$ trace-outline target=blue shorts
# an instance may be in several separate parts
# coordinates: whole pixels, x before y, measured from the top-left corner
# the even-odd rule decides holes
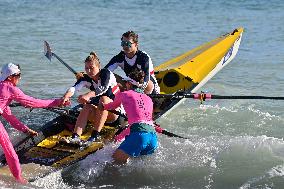
[[[122,142],[118,149],[122,150],[123,151],[130,156],[135,157],[142,155],[152,154],[158,146],[157,136],[155,132],[131,132],[130,135],[126,136],[125,140]]]

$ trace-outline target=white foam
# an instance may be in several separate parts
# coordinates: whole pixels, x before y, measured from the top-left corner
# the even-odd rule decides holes
[[[272,118],[276,118],[280,119],[280,117],[275,115],[273,115],[268,112],[263,112],[260,110],[254,108],[254,105],[251,105],[247,107],[248,110],[257,114],[258,116],[264,118],[262,119],[267,119],[272,120]]]
[[[106,165],[111,163],[113,161],[112,157],[111,157],[117,147],[118,144],[108,144],[110,145],[106,145],[103,149],[99,150],[95,153],[90,155],[85,159],[79,162],[79,168],[75,170],[74,174],[71,176],[76,177],[78,177],[76,178],[85,182],[93,182],[92,179],[100,176],[103,172]]]
[[[267,174],[269,175],[269,178],[278,177],[284,177],[284,165],[279,165],[274,167],[270,170],[269,170]]]
[[[63,171],[59,170],[61,171],[57,171],[53,173],[52,173],[45,177],[37,179],[37,180],[31,183],[32,184],[38,187],[42,187],[46,189],[62,188],[67,189],[72,188],[64,183],[62,178],[61,176],[61,172]]]
[[[258,177],[252,178],[251,178],[245,183],[239,188],[241,189],[246,189],[250,188],[250,186],[257,183],[263,181],[261,180],[270,179],[276,177],[284,177],[284,165],[278,165],[272,168],[268,171],[262,175]],[[266,186],[266,189],[271,188],[267,186]]]

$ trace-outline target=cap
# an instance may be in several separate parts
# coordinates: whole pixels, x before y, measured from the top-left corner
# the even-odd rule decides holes
[[[0,81],[4,81],[5,80],[10,76],[17,73],[20,73],[20,70],[18,66],[12,63],[7,63],[9,64],[5,64],[2,68],[1,70]]]

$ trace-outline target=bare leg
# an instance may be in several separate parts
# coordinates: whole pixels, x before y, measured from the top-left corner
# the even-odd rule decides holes
[[[114,163],[117,164],[126,164],[128,159],[131,157],[123,151],[119,149],[117,149],[113,154],[112,156],[114,160]]]
[[[89,104],[85,104],[79,115],[77,119],[73,133],[78,133],[76,134],[81,135],[83,131],[83,130],[86,126],[88,119],[90,113],[91,115],[92,109],[93,111],[93,106]]]
[[[99,133],[107,120],[108,121],[111,122],[116,120],[118,116],[113,114],[113,113],[108,112],[107,110],[102,110],[104,111],[99,110],[96,106],[93,106],[95,110],[94,112],[95,112],[92,118],[94,125],[95,131],[96,129]],[[113,101],[108,97],[106,96],[102,96],[99,101],[105,104],[106,104]]]

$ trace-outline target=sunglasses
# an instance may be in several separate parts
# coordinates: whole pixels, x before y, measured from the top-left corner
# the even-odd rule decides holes
[[[21,77],[21,73],[19,73],[11,75],[13,77]]]
[[[129,48],[133,45],[131,44],[135,44],[129,41],[123,41],[122,39],[121,44],[121,46],[124,47],[125,46]]]

